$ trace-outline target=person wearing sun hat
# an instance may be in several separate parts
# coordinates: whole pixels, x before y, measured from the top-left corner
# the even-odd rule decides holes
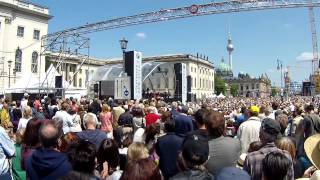
[[[314,166],[309,167],[305,172],[302,179],[306,179],[310,178],[310,180],[316,180],[320,179],[320,134],[316,134],[312,136],[311,136],[307,139],[306,140],[304,144],[304,149],[307,156],[313,165]]]
[[[259,141],[259,133],[261,125],[261,121],[259,117],[258,118],[259,112],[259,107],[255,106],[251,106],[249,109],[250,118],[241,124],[238,129],[237,136],[240,141],[241,145],[241,153],[247,153],[250,143],[254,142],[255,141]]]

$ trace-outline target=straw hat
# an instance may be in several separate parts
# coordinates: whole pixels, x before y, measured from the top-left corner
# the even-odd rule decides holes
[[[318,169],[320,169],[320,138],[320,134],[318,134],[308,137],[304,144],[304,148],[307,156],[314,166]]]

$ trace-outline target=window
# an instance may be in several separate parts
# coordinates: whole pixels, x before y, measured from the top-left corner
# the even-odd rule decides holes
[[[19,48],[16,50],[15,59],[15,66],[16,72],[21,72],[21,68],[22,58],[22,52]]]
[[[73,77],[73,86],[76,87],[77,87],[77,76],[75,74]],[[70,78],[71,80],[71,77]]]
[[[79,73],[82,74],[82,69],[79,69]]]
[[[82,85],[82,80],[83,79],[79,78],[79,86],[81,89]]]
[[[87,69],[85,72],[86,77],[85,75],[86,79],[86,82],[88,82],[89,78],[89,71]]]
[[[196,77],[194,80],[194,87],[197,87],[196,81]]]
[[[33,52],[32,54],[32,58],[31,71],[33,73],[37,73],[38,63],[38,53],[37,52]]]
[[[19,37],[23,37],[24,35],[24,27],[20,26],[18,26],[17,33],[18,38]]]
[[[33,35],[33,39],[38,40],[40,39],[40,31],[38,30],[34,30]]]

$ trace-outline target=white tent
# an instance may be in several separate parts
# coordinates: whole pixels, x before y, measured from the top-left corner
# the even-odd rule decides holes
[[[222,99],[226,97],[221,93],[216,97],[221,98],[222,98]]]
[[[40,89],[54,89],[55,87],[55,77],[60,75],[57,71],[55,67],[51,64],[46,73],[41,73],[40,80],[39,79],[39,74],[36,74],[30,73],[22,75],[22,76],[14,85],[7,89],[6,90],[7,93],[15,93],[13,92],[19,93],[29,91],[37,91]],[[63,87],[65,88],[69,88],[69,83],[67,81],[63,80]],[[70,86],[71,89],[73,87],[71,86]]]

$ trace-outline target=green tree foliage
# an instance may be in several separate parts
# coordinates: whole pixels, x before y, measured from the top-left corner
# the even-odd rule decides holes
[[[277,95],[277,91],[276,87],[271,87],[271,96],[273,96],[273,97]]]
[[[220,77],[216,75],[215,78],[215,90],[217,95],[221,94],[219,93],[225,94],[226,90],[226,88],[225,81]]]
[[[238,96],[238,85],[236,84],[232,84],[230,90],[230,92],[234,98],[235,97]]]

